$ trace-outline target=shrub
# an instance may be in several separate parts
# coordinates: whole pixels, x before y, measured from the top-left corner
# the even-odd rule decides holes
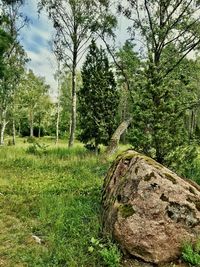
[[[36,138],[32,136],[30,136],[27,138],[27,142],[32,144],[36,142]]]
[[[37,154],[39,153],[37,146],[34,142],[33,144],[28,147],[26,151],[27,153],[36,155]]]
[[[27,148],[26,152],[30,154],[39,155],[45,154],[47,153],[47,149],[48,145],[42,144],[40,144],[35,141],[34,143]]]

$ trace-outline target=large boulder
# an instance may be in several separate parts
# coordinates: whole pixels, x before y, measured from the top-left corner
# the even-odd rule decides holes
[[[171,171],[150,158],[140,154],[132,150],[128,150],[118,157],[110,169],[105,180],[103,191],[102,203],[103,209],[102,215],[103,231],[104,235],[112,236],[116,240],[123,251],[147,262],[158,264],[175,260],[180,256],[182,246],[184,242],[193,242],[196,238],[200,236],[200,188],[196,183],[181,178]]]

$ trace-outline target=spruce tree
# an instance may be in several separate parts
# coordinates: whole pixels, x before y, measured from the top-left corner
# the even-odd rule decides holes
[[[190,102],[190,90],[181,77],[184,66],[184,61],[191,52],[195,52],[199,49],[200,41],[199,23],[200,19],[200,8],[199,1],[195,0],[143,0],[135,1],[131,0],[121,1],[118,7],[118,11],[122,13],[130,22],[132,26],[128,28],[130,34],[133,41],[138,44],[142,44],[141,48],[143,58],[144,66],[141,70],[141,81],[135,90],[133,110],[133,127],[132,142],[135,148],[154,158],[159,162],[169,166],[169,158],[173,154],[175,149],[185,146],[187,152],[188,142],[188,138],[187,133],[184,128],[184,116],[185,103]]]
[[[78,138],[86,144],[90,144],[95,147],[96,153],[98,150],[98,145],[101,144],[107,145],[110,138],[116,127],[116,116],[118,108],[119,101],[119,97],[118,92],[116,88],[116,84],[113,73],[110,67],[108,59],[105,52],[102,48],[99,49],[96,45],[95,41],[93,40],[89,48],[89,51],[82,69],[82,80],[83,84],[78,94],[79,98],[79,108],[80,120],[79,120],[81,132]]]

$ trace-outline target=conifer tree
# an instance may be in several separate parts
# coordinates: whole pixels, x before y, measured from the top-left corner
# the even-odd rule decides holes
[[[82,69],[82,80],[83,84],[78,94],[79,98],[79,102],[80,126],[81,132],[79,136],[80,140],[87,144],[89,143],[95,147],[95,150],[97,153],[99,144],[107,145],[109,139],[114,131],[116,127],[116,118],[117,110],[119,102],[119,98],[113,73],[110,67],[108,59],[105,52],[102,48],[99,49],[96,45],[94,39],[89,47],[89,51]]]
[[[184,128],[184,120],[185,116],[184,109],[186,109],[185,104],[190,102],[190,90],[181,77],[184,67],[184,61],[191,52],[198,51],[200,44],[199,32],[200,10],[199,0],[127,0],[121,2],[118,7],[118,11],[124,14],[130,22],[132,26],[128,28],[133,41],[138,43],[138,36],[142,46],[144,67],[141,70],[141,80],[135,88],[136,94],[134,98],[133,111],[133,127],[132,142],[135,148],[152,157],[161,163],[169,166],[169,159],[175,150],[183,146],[188,147],[190,141]]]

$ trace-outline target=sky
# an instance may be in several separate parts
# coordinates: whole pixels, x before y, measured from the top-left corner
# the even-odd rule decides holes
[[[33,70],[35,74],[40,76],[45,77],[46,81],[51,87],[51,93],[54,95],[56,91],[56,85],[57,83],[54,79],[54,75],[56,71],[57,65],[55,57],[51,49],[51,42],[54,30],[53,31],[53,26],[46,13],[42,11],[41,15],[38,15],[37,8],[37,0],[27,0],[22,10],[23,14],[29,18],[29,22],[27,26],[22,29],[20,33],[20,41],[24,48],[30,60],[27,67]],[[117,42],[121,46],[128,37],[126,30],[127,25],[125,20],[122,18],[120,18],[117,32],[119,37]]]
[[[53,27],[51,22],[48,18],[47,14],[43,13],[39,16],[37,12],[37,0],[28,0],[25,4],[22,11],[24,15],[28,17],[29,21],[28,25],[23,28],[20,33],[20,41],[24,48],[30,60],[27,67],[33,70],[35,74],[40,76],[45,77],[47,83],[51,86],[51,90],[54,91],[56,90],[56,82],[54,79],[54,75],[56,71],[57,66],[55,57],[52,51],[51,52],[51,47],[50,43],[52,39],[53,33]]]

